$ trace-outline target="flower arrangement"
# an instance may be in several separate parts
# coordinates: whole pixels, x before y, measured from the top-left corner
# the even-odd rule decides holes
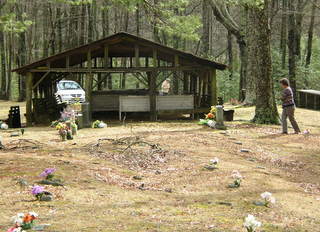
[[[76,126],[76,124],[72,122],[59,122],[56,126],[55,128],[57,129],[60,136],[62,140],[62,141],[71,140],[73,139],[73,131],[75,131],[75,129],[72,129],[72,125],[75,124]],[[74,126],[73,127],[77,129],[77,128],[78,127]]]
[[[206,117],[206,119],[210,119],[211,120],[215,118],[215,115],[213,113],[209,113],[205,115]]]
[[[247,232],[255,232],[257,228],[261,227],[262,225],[262,223],[256,220],[254,216],[249,214],[245,219],[245,221],[243,225],[247,230]]]
[[[215,106],[211,106],[211,108],[210,112],[206,115],[206,119],[208,119],[215,120],[216,116],[217,110]]]
[[[60,122],[56,120],[57,121],[52,121],[50,127],[55,128],[56,128],[56,127]]]
[[[12,217],[12,222],[14,223],[14,227],[11,228],[6,231],[8,232],[23,232],[23,231],[32,229],[34,225],[34,220],[36,220],[38,216],[37,214],[33,212],[30,212],[26,214],[22,213],[18,213],[16,216]]]
[[[6,122],[0,121],[0,129],[4,130],[8,130],[9,128],[8,124],[4,123]]]
[[[270,204],[271,202],[271,204],[275,204],[276,200],[275,197],[272,196],[272,193],[268,192],[265,192],[260,195],[261,197],[264,201],[264,206],[268,207]]]
[[[78,127],[78,125],[76,123],[72,122],[71,123],[70,128],[71,126],[72,135],[77,135]]]
[[[36,185],[37,186],[33,186],[31,191],[32,195],[33,195],[35,196],[37,200],[41,200],[42,195],[43,197],[44,191],[44,187]]]
[[[40,175],[40,177],[42,177],[46,179],[47,180],[52,180],[54,176],[54,175],[53,173],[57,170],[54,168],[46,168]]]
[[[98,120],[96,120],[96,121],[92,123],[92,128],[103,128],[107,127],[107,124],[102,121]]]
[[[219,163],[219,159],[216,157],[210,160],[210,164],[215,166]]]
[[[197,124],[202,125],[206,125],[210,127],[211,128],[215,128],[216,124],[215,122],[216,118],[216,114],[217,110],[215,106],[212,106],[210,112],[207,114],[205,114],[205,119],[200,119],[199,123]]]
[[[241,181],[243,178],[239,171],[235,170],[234,169],[231,175],[231,176],[234,180],[234,183],[229,185],[230,188],[239,188],[241,184]]]
[[[67,134],[69,129],[65,123],[59,122],[55,127],[59,134],[62,140],[62,141],[66,141],[67,137]]]
[[[64,186],[62,180],[58,179],[56,179],[54,174],[56,171],[56,169],[54,168],[46,168],[40,175],[40,177],[44,178],[43,180],[36,182],[37,184],[42,185],[62,186]],[[46,192],[44,193],[48,195],[48,192]]]
[[[205,165],[204,168],[208,170],[212,170],[217,169],[217,166],[219,162],[219,160],[216,156],[215,158],[211,159],[209,163],[210,164]]]
[[[46,191],[44,191],[44,187],[40,186],[33,186],[32,190],[31,191],[32,195],[36,197],[36,200],[41,201],[51,201],[53,200],[53,196],[50,192]]]

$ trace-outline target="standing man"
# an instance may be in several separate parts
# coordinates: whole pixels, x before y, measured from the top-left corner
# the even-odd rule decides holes
[[[293,92],[289,84],[289,80],[285,78],[284,78],[280,80],[280,84],[283,90],[282,93],[282,98],[281,96],[283,110],[282,115],[282,133],[284,134],[288,134],[287,117],[290,121],[294,129],[296,134],[298,134],[301,132],[297,123],[294,116],[295,108],[295,104],[293,94]]]
[[[167,78],[165,81],[163,81],[161,88],[161,95],[164,96],[168,95],[170,91],[171,87],[170,83],[170,79]]]

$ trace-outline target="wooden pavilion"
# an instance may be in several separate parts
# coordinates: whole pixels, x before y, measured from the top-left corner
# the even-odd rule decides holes
[[[57,81],[64,79],[74,79],[83,84],[88,102],[90,102],[92,111],[112,111],[127,112],[150,112],[150,120],[156,120],[158,112],[165,111],[180,111],[192,113],[205,111],[212,105],[217,105],[217,91],[216,70],[226,70],[226,65],[218,63],[175,49],[126,33],[121,32],[100,40],[57,54],[13,70],[26,77],[26,117],[28,126],[41,115],[47,117],[54,113],[50,110],[55,101],[54,96]],[[103,91],[103,87],[109,77],[114,74],[130,74],[145,87],[144,91],[133,91],[118,93],[122,91]],[[159,96],[157,91],[163,80],[171,75],[173,80],[173,93],[168,96]]]
[[[314,109],[315,110],[320,110],[320,91],[314,90],[298,90],[298,96],[299,96],[297,105],[302,108]]]

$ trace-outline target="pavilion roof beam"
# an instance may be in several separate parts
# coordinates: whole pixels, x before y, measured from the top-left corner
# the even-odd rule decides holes
[[[162,71],[182,71],[186,70],[190,71],[207,69],[206,67],[202,66],[181,66],[175,67],[169,66],[167,67],[163,66],[161,67],[153,67],[123,68],[111,68],[107,69],[99,68],[68,68],[70,69],[62,68],[52,68],[48,69],[48,68],[35,69],[31,69],[30,72],[38,72],[42,73],[46,72],[75,73],[86,73],[90,72],[95,73],[121,73],[126,72],[124,73],[141,72]]]

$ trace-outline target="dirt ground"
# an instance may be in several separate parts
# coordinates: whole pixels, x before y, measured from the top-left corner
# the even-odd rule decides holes
[[[0,150],[0,232],[10,227],[10,218],[18,212],[36,211],[39,215],[38,224],[50,224],[46,231],[70,232],[75,231],[193,231],[227,232],[232,231],[245,231],[242,224],[247,214],[253,214],[263,225],[259,231],[284,232],[320,231],[320,112],[298,109],[296,115],[303,130],[309,129],[310,134],[284,135],[279,134],[281,127],[253,125],[248,122],[254,112],[254,108],[237,108],[235,122],[227,123],[228,129],[226,134],[200,126],[195,121],[139,122],[120,124],[112,121],[106,129],[82,129],[73,141],[61,142],[55,130],[48,127],[27,128],[23,137],[10,137],[10,131],[0,131],[6,150]],[[53,202],[35,202],[30,193],[30,187],[39,179],[39,175],[46,167],[55,167],[59,178],[64,179],[65,187],[45,187],[55,195]],[[276,204],[269,207],[256,206],[253,202],[259,200],[261,192],[270,191],[276,198]],[[241,187],[237,189],[227,188],[232,181],[230,176],[233,170],[239,170],[244,177]],[[138,144],[128,148],[127,144],[116,143],[123,140],[105,140],[98,143],[98,139],[118,139],[127,137],[138,138],[148,144]],[[214,157],[221,159],[216,170],[210,171],[203,168]],[[26,180],[29,186],[23,187],[16,183],[20,178]],[[239,152],[242,149],[249,149],[248,153]],[[29,140],[36,144],[28,144]],[[239,140],[243,145],[236,144]]]

